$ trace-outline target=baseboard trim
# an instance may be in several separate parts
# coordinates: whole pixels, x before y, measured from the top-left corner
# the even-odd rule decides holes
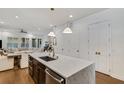
[[[110,76],[116,79],[118,79],[122,81],[124,81],[124,77],[121,77],[117,75],[113,74],[110,75]]]

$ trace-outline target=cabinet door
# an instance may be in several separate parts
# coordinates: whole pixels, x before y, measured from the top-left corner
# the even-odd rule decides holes
[[[38,84],[38,68],[37,61],[33,61],[33,79],[36,84]]]
[[[91,27],[90,25],[88,29],[89,31],[89,60],[93,61],[94,63],[95,61],[95,67],[98,72],[99,65],[98,67],[98,63],[99,64],[97,52],[98,52],[97,48],[98,50],[98,31],[96,29],[95,25],[91,25]]]
[[[33,65],[32,61],[29,60],[29,69],[28,67],[29,74],[32,78],[33,75]]]
[[[39,67],[39,73],[38,78],[39,76],[38,83],[41,84],[45,84],[45,78],[46,80],[45,76],[46,78],[45,74],[46,75],[45,73],[45,69],[41,67]]]
[[[28,67],[28,54],[26,53],[22,53],[21,64],[20,63],[21,67],[21,68],[25,68]]]

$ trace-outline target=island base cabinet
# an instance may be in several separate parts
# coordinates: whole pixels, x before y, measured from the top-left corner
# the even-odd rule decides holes
[[[45,84],[45,69],[46,67],[42,64],[33,58],[29,56],[29,74],[32,78],[36,84]]]
[[[37,65],[34,65],[33,68],[33,79],[36,84],[38,84],[38,72],[39,74],[38,70]]]
[[[38,83],[41,84],[45,84],[45,78],[46,80],[45,72],[45,68],[41,68],[40,66],[39,70],[39,74]]]

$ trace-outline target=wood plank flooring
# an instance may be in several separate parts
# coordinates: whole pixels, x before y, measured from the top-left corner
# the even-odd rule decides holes
[[[25,69],[18,69],[10,70],[2,72],[0,72],[0,84],[34,84],[33,80],[32,79],[28,73],[28,69],[27,68]],[[96,73],[96,83],[99,84],[124,84],[124,81],[119,80],[111,77],[107,75],[97,72]]]
[[[11,70],[0,72],[0,84],[33,84],[34,83],[32,79],[28,73],[28,69],[13,69],[15,70]]]
[[[124,81],[119,80],[112,77],[99,72],[96,72],[96,83],[99,84],[124,84]]]

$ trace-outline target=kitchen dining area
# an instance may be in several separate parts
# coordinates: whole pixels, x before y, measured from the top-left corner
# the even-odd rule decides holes
[[[123,50],[124,43],[123,45],[124,26],[123,28],[124,23],[123,19],[124,13],[124,9],[108,8],[29,8],[0,8],[0,84],[124,84],[124,63],[123,65],[124,58]]]

